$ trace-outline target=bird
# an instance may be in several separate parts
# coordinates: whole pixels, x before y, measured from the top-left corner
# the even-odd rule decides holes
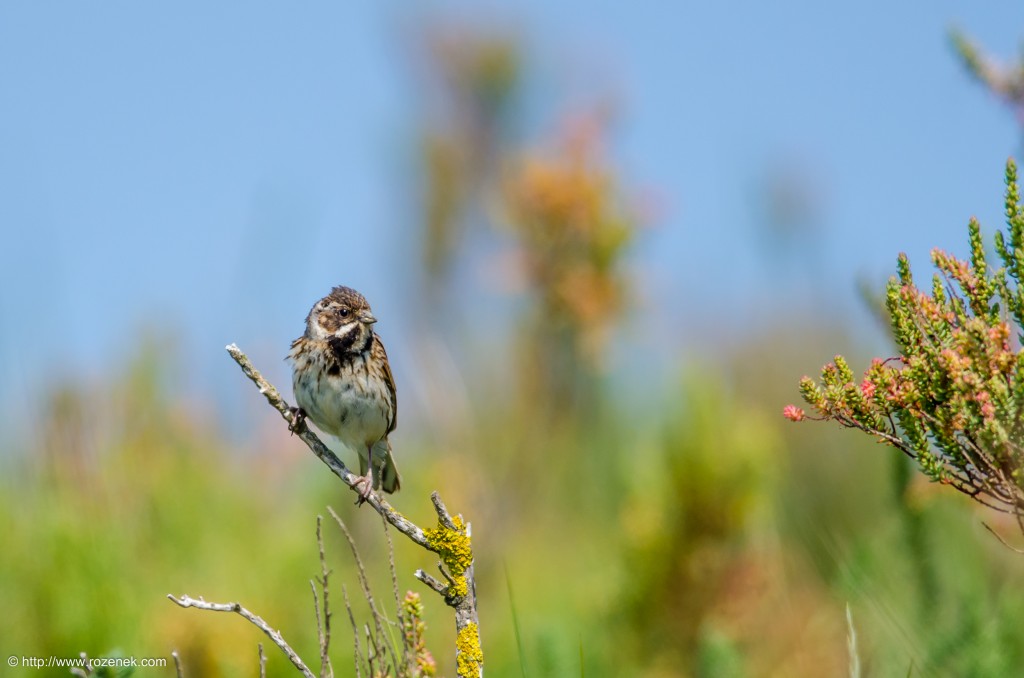
[[[292,342],[288,357],[293,369],[293,389],[298,407],[293,409],[292,431],[300,430],[307,417],[322,431],[335,437],[358,454],[360,473],[353,486],[358,493],[357,505],[365,502],[373,489],[393,493],[400,489],[400,479],[388,437],[397,427],[397,396],[395,384],[383,342],[373,328],[377,320],[364,296],[352,288],[336,285],[329,294],[315,303],[307,316],[304,334]]]

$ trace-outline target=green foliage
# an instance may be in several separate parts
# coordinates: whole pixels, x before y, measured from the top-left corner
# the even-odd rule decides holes
[[[645,465],[651,475],[633,479],[640,484],[630,487],[620,520],[624,539],[624,557],[630,575],[625,583],[622,602],[615,610],[636,631],[634,651],[653,666],[677,666],[699,675],[743,675],[736,639],[714,625],[714,611],[737,578],[742,579],[748,559],[755,558],[745,537],[749,530],[762,529],[769,516],[767,502],[775,483],[774,460],[779,453],[778,438],[763,413],[732,403],[717,387],[713,378],[692,376],[673,397],[682,410],[663,427],[662,438]],[[745,421],[744,427],[728,428],[729,420]]]
[[[1021,472],[1024,455],[1021,445],[1024,432],[1024,356],[1019,349],[1024,323],[1024,210],[1021,205],[1015,163],[1011,160],[1006,165],[1006,211],[1009,239],[998,233],[994,242],[1003,267],[990,271],[978,221],[972,219],[968,226],[970,257],[964,261],[936,248],[931,259],[937,270],[929,294],[916,287],[906,255],[898,256],[898,276],[889,280],[885,296],[899,357],[887,360],[875,359],[858,385],[841,355],[822,369],[820,386],[806,377],[799,382],[803,399],[823,418],[869,433],[916,459],[922,471],[932,480],[947,484],[987,505],[1018,514],[1024,509]],[[789,419],[803,419],[803,412],[791,406],[784,412]]]

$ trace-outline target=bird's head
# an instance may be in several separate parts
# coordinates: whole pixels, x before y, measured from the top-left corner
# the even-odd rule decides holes
[[[337,345],[342,352],[366,350],[373,336],[372,327],[376,320],[372,313],[370,306],[363,295],[351,288],[340,286],[332,289],[331,293],[320,300],[313,306],[307,318],[306,337],[313,340],[328,341]]]

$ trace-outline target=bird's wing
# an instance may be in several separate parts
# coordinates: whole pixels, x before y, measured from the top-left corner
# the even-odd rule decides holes
[[[392,415],[388,427],[387,434],[389,434],[397,427],[397,392],[393,376],[384,346],[379,336],[375,332],[373,341],[374,343],[372,351],[375,353],[379,352],[383,366],[384,378],[390,397],[392,408]]]

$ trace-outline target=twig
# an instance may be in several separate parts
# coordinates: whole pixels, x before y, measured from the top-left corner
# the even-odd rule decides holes
[[[311,578],[309,581],[313,597],[314,609],[321,663],[320,678],[325,678],[325,671],[327,666],[325,654],[325,638],[320,609],[320,604],[315,581]]]
[[[362,658],[358,630],[347,594],[347,588],[343,585],[342,587],[343,597],[353,631],[354,645],[354,654],[355,674],[356,678],[361,678],[361,670]]]
[[[401,610],[401,601],[399,593],[399,589],[396,565],[394,554],[394,546],[388,530],[386,521],[382,521],[383,529],[386,539],[388,554],[389,569],[391,578],[393,593],[397,610]],[[399,618],[401,618],[401,614],[398,614]]]
[[[320,626],[319,609],[317,613],[318,623],[318,635],[321,652],[321,678],[333,677],[333,670],[329,656],[329,648],[331,636],[331,614],[329,604],[329,589],[328,578],[330,573],[327,567],[322,532],[322,516],[317,516],[316,532],[321,570],[321,577],[320,582],[323,594],[323,627]],[[314,586],[314,599],[316,598]]]
[[[171,654],[175,666],[176,678],[183,678],[183,669],[181,664],[181,660],[178,652],[175,649]]]
[[[254,614],[236,602],[228,603],[214,603],[205,601],[201,599],[197,600],[185,595],[178,598],[168,593],[168,598],[180,606],[185,608],[192,607],[203,610],[223,612],[233,612],[239,614],[266,634],[285,654],[294,666],[307,678],[315,678],[315,676],[298,655],[283,638],[279,631],[273,629],[260,617]]]
[[[388,622],[377,606],[370,587],[363,563],[351,534],[343,521],[329,505],[328,510],[344,534],[348,542],[357,566],[358,576],[364,597],[369,605],[373,619],[378,642],[387,642],[387,649],[393,657],[397,656],[395,649],[390,641],[390,636],[386,636],[384,632],[384,625]]]
[[[368,624],[364,624],[364,630],[366,635],[368,670],[371,676],[385,675],[382,669],[374,670],[374,663],[376,662],[383,668],[383,661],[381,657],[380,649],[377,642],[374,638]]]
[[[431,499],[439,518],[440,522],[447,528],[453,530],[458,529],[454,523],[451,516],[442,500],[437,492],[433,492],[431,495]]]
[[[456,582],[448,573],[444,568],[442,561],[438,561],[437,566],[440,573],[444,578],[447,582],[449,586],[455,586]]]
[[[264,653],[263,643],[258,643],[259,670],[259,674],[260,678],[266,678],[266,663],[267,659]]]
[[[394,545],[389,532],[387,521],[382,519],[381,523],[386,539],[388,555],[389,570],[391,578],[397,620],[399,628],[403,630],[403,638],[406,622],[400,597],[396,564],[394,550]],[[403,639],[402,647],[402,660],[403,672],[411,674],[414,666],[414,659],[411,655],[408,643]]]
[[[414,572],[414,577],[421,581],[433,590],[443,596],[446,596],[447,592],[447,586],[431,575],[420,569],[419,569]]]
[[[1013,551],[1018,554],[1024,554],[1024,549],[1020,549],[1015,547],[1011,545],[1000,535],[991,527],[986,523],[982,522],[983,527],[987,530],[993,535],[1007,548]]]

